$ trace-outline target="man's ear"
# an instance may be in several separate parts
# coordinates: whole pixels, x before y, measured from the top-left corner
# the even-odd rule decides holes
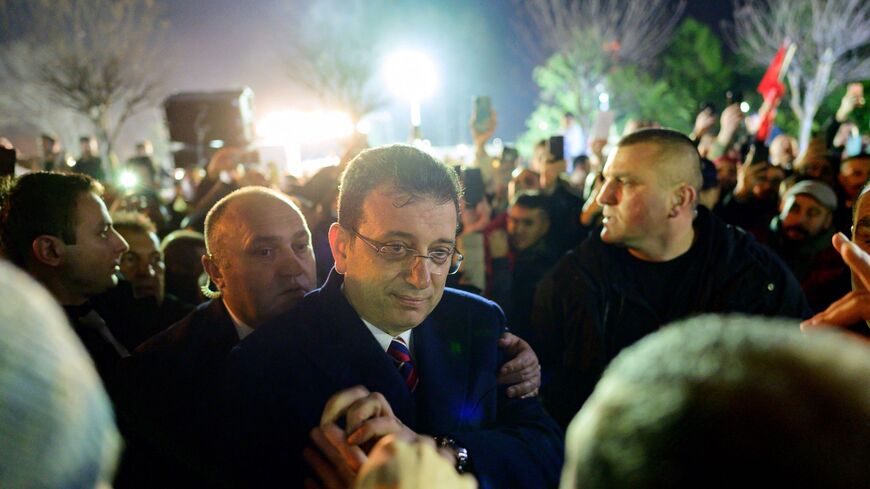
[[[334,260],[336,273],[344,274],[347,267],[347,255],[350,244],[351,236],[344,228],[337,223],[333,223],[330,227],[328,235],[330,246]]]
[[[201,262],[204,270],[209,277],[212,283],[217,287],[219,291],[223,291],[225,284],[225,280],[220,269],[211,256],[206,254],[201,257]]]
[[[676,188],[673,194],[672,206],[668,215],[669,218],[677,217],[681,212],[693,210],[698,198],[698,193],[695,188],[690,185],[683,183]]]
[[[40,235],[35,238],[32,243],[32,252],[36,261],[52,267],[57,267],[61,265],[66,253],[66,245],[57,237],[49,235]]]

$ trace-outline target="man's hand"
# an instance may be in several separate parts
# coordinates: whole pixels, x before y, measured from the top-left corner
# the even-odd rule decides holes
[[[863,90],[856,90],[852,88],[855,84],[849,84],[846,92],[841,100],[841,101],[835,116],[836,121],[842,123],[847,121],[849,116],[856,107],[862,103],[863,96],[862,95]]]
[[[490,113],[491,113],[488,123],[484,131],[478,132],[472,119],[469,124],[470,129],[474,143],[478,151],[481,151],[484,147],[486,143],[494,134],[497,124],[497,115],[495,111],[491,109]]]
[[[433,440],[425,437],[414,443],[409,443],[390,437],[385,437],[374,448],[369,459],[360,471],[355,489],[372,489],[388,487],[456,489],[473,489],[477,487],[475,479],[469,474],[458,474],[450,461],[451,457],[446,458],[439,455]]]
[[[736,200],[740,202],[744,202],[750,198],[752,190],[755,185],[767,170],[768,166],[766,162],[752,163],[755,153],[755,147],[751,146],[743,163],[737,165],[737,183],[733,193]]]
[[[508,397],[514,398],[518,397],[525,398],[537,396],[541,382],[541,371],[538,358],[528,343],[520,338],[506,331],[498,341],[500,347],[511,360],[502,366],[497,380],[499,384],[513,384],[507,390]]]
[[[711,108],[707,107],[696,115],[693,132],[691,133],[692,139],[697,140],[701,138],[716,122],[716,116]]]
[[[207,175],[213,179],[218,179],[222,172],[234,172],[237,165],[236,160],[242,152],[241,148],[233,147],[226,147],[220,149],[213,154],[206,168]]]
[[[389,434],[395,434],[401,438],[409,440],[417,439],[418,435],[403,424],[394,414],[387,400],[379,392],[372,393],[362,386],[358,386],[338,392],[331,397],[325,406],[321,419],[321,427],[337,422],[341,417],[345,417],[347,444],[359,446],[372,444],[382,437]]]
[[[488,240],[490,256],[491,258],[496,259],[507,257],[509,253],[509,241],[507,232],[502,229],[497,229],[488,234]]]
[[[306,448],[303,452],[303,457],[308,465],[312,469],[319,480],[319,484],[309,479],[304,482],[307,489],[319,488],[328,489],[343,489],[351,487],[360,469],[367,459],[361,448],[348,444],[343,430],[333,423],[328,423],[312,430],[310,436],[315,445],[316,449]]]
[[[823,327],[827,325],[840,326],[848,326],[862,320],[866,321],[870,320],[870,277],[870,256],[854,243],[850,241],[841,233],[837,233],[831,241],[852,271],[856,290],[854,290],[832,304],[824,311],[818,314],[801,324],[801,329],[805,331],[817,327]]]
[[[484,196],[474,209],[463,208],[461,215],[463,226],[462,234],[468,234],[482,231],[490,224],[492,209],[485,196]]]
[[[743,120],[744,116],[740,108],[739,102],[725,108],[720,117],[720,130],[717,136],[717,142],[727,148],[740,124]]]

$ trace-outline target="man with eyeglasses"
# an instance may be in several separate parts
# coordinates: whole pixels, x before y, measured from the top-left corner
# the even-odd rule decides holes
[[[251,486],[301,486],[305,478],[317,479],[323,487],[348,487],[373,444],[387,434],[416,439],[418,433],[436,437],[437,443],[458,468],[473,473],[482,487],[555,487],[562,463],[562,433],[535,398],[510,398],[496,379],[505,360],[497,342],[505,327],[504,315],[495,303],[445,286],[447,276],[459,269],[463,256],[455,249],[460,193],[455,173],[428,155],[409,146],[395,145],[364,151],[350,163],[341,181],[338,219],[328,234],[336,265],[323,287],[307,295],[296,309],[264,325],[231,353],[228,370],[229,429],[232,433],[232,460],[239,468],[239,480]]]

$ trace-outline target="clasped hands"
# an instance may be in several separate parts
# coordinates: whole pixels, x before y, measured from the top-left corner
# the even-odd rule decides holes
[[[310,436],[315,448],[305,448],[303,457],[319,481],[309,479],[305,481],[305,488],[339,489],[352,487],[357,475],[377,441],[388,437],[379,446],[388,452],[396,448],[390,446],[395,441],[429,445],[434,452],[436,444],[432,438],[418,434],[403,424],[394,414],[386,398],[380,393],[370,391],[361,385],[335,393],[326,403],[319,426],[311,430]],[[499,346],[511,360],[501,367],[498,377],[498,384],[509,384],[507,395],[514,398],[527,398],[537,395],[541,382],[540,365],[537,357],[526,341],[510,333],[504,333],[499,340]],[[455,464],[455,456],[449,449],[437,449],[445,458],[445,463]],[[345,424],[344,430],[338,425],[343,417]],[[430,448],[422,447],[424,452]]]
[[[329,399],[322,414],[320,426],[311,430],[310,435],[316,449],[306,448],[303,452],[304,459],[319,480],[306,479],[305,488],[342,489],[353,487],[356,477],[376,442],[382,438],[391,435],[394,439],[412,443],[420,442],[436,446],[433,439],[419,435],[402,423],[394,414],[386,398],[380,393],[370,391],[361,385],[338,392]],[[345,422],[345,430],[337,424],[342,418]],[[449,460],[453,454],[444,453]]]

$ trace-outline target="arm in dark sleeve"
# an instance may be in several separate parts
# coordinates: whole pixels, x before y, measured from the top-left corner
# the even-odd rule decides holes
[[[457,440],[457,444],[468,450],[472,471],[482,488],[557,488],[564,458],[564,434],[557,424],[544,410],[537,398],[523,399],[509,399],[500,392],[498,414],[496,423],[497,427],[447,435]]]
[[[471,471],[477,478],[481,488],[538,488],[557,487],[564,458],[564,434],[557,424],[545,411],[537,398],[521,399],[509,399],[503,387],[496,388],[494,382],[489,392],[495,398],[496,408],[495,419],[475,430],[461,431],[445,435],[456,440],[458,445],[468,450]],[[501,351],[496,348],[494,360],[488,365],[500,368],[505,359]],[[499,332],[504,326],[504,317],[499,310]]]

